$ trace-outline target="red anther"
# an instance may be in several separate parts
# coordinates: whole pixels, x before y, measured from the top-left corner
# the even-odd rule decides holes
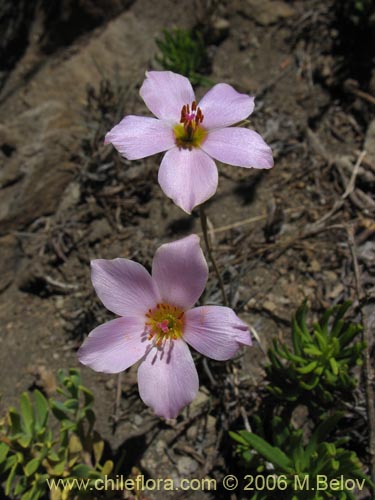
[[[186,106],[185,104],[182,108],[181,112],[181,116],[180,121],[182,123],[184,123],[185,119],[186,111]]]
[[[193,101],[192,106],[192,111],[195,111],[197,107],[196,101]]]

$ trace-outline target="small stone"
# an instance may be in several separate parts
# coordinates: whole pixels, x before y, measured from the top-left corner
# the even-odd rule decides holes
[[[105,388],[110,391],[114,389],[115,383],[115,382],[114,378],[110,378],[107,382],[106,381]]]
[[[229,21],[223,18],[217,18],[212,21],[211,28],[209,35],[209,39],[210,43],[215,44],[219,44],[227,37],[229,33],[230,25]]]
[[[138,427],[140,427],[143,422],[143,417],[141,415],[137,414],[134,417],[134,424]]]
[[[294,9],[289,5],[282,1],[276,0],[264,0],[260,3],[259,0],[245,0],[247,1],[240,1],[239,12],[263,26],[266,26],[277,23],[281,19],[286,19],[295,15]]]
[[[189,476],[196,471],[198,467],[198,463],[193,459],[191,457],[183,456],[178,459],[177,464],[177,468],[180,475],[184,477]]]
[[[268,300],[263,303],[263,308],[268,311],[272,313],[274,313],[275,312],[277,308],[276,304]]]
[[[195,398],[188,408],[189,414],[191,417],[201,412],[202,408],[207,405],[209,401],[209,397],[206,393],[201,390],[200,390]]]
[[[63,194],[61,202],[59,206],[58,211],[63,212],[70,208],[75,206],[79,201],[81,196],[81,192],[80,183],[73,181],[68,185]]]
[[[318,261],[314,259],[315,260],[312,260],[310,264],[310,268],[312,272],[319,272],[321,271],[321,267]]]
[[[331,299],[335,299],[344,292],[344,287],[342,283],[339,283],[329,292],[328,297]]]
[[[327,270],[323,272],[323,276],[324,275],[326,281],[336,282],[338,279],[338,277],[336,273],[332,271]]]

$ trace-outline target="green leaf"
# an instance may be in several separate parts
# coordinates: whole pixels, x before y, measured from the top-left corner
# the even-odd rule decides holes
[[[56,464],[55,463],[53,467],[51,470],[53,475],[60,476],[62,475],[65,470],[66,463],[65,459],[60,462]]]
[[[343,322],[341,321],[344,316],[351,305],[351,301],[347,301],[342,304],[342,305],[338,306],[336,312],[331,331],[331,335],[333,336],[337,336],[342,328]]]
[[[33,431],[34,423],[34,415],[32,405],[29,396],[27,392],[22,392],[20,399],[20,407],[22,418],[22,423],[25,429],[28,434],[32,435]]]
[[[84,406],[87,407],[91,406],[94,400],[94,396],[92,392],[84,386],[80,385],[79,388],[82,393],[83,393],[84,399]]]
[[[30,476],[36,472],[40,465],[40,459],[38,458],[34,458],[28,462],[24,467],[24,471],[26,476],[28,477]]]
[[[333,373],[334,375],[338,375],[339,371],[339,369],[336,361],[332,356],[329,360],[330,365]]]
[[[8,413],[10,421],[11,434],[14,436],[15,435],[22,433],[21,419],[19,414],[15,408],[11,407],[8,409]]]
[[[324,336],[327,336],[328,334],[328,327],[329,321],[332,315],[333,311],[332,307],[331,309],[327,309],[324,313],[319,323],[321,330]]]
[[[317,349],[319,348],[313,344],[309,344],[307,348],[306,346],[303,350],[303,352],[307,355],[316,357],[318,356],[319,358],[322,354],[321,350]]]
[[[17,483],[14,488],[13,491],[13,495],[17,498],[24,493],[25,489],[27,488],[26,479],[27,478],[21,478]],[[20,497],[23,498],[23,496]]]
[[[326,350],[328,343],[328,339],[323,334],[316,330],[315,329],[314,334],[316,339],[317,339],[319,346],[320,350],[324,352]]]
[[[18,462],[15,462],[8,476],[5,486],[5,493],[8,497],[10,495],[11,491],[12,484],[16,473],[17,465],[18,467]]]
[[[308,309],[307,305],[307,301],[305,300],[302,305],[298,308],[295,316],[296,320],[301,336],[310,341],[312,341],[312,338],[306,323],[306,316]]]
[[[292,341],[294,350],[296,354],[300,355],[302,354],[301,341],[301,331],[297,323],[297,320],[295,316],[292,319]]]
[[[93,441],[92,445],[95,461],[95,465],[99,464],[103,454],[104,450],[104,442],[100,435],[95,431],[94,430],[93,437]]]
[[[278,448],[271,445],[260,437],[253,433],[250,433],[246,431],[240,431],[239,434],[244,438],[247,445],[253,448],[268,461],[279,467],[286,472],[291,472],[291,462],[289,458],[285,455],[283,451]]]
[[[0,464],[5,461],[5,460],[10,449],[10,448],[6,443],[0,442]]]
[[[67,399],[63,404],[63,407],[68,411],[76,411],[79,407],[79,402],[78,400],[74,398],[69,398],[71,399]]]
[[[32,440],[32,436],[31,435],[23,434],[17,440],[18,444],[23,448],[28,448],[30,445]]]
[[[55,417],[59,420],[69,419],[69,418],[66,412],[69,411],[60,401],[52,400],[51,403],[51,408],[53,413]]]
[[[343,414],[338,412],[332,416],[323,421],[316,429],[310,438],[309,442],[306,448],[306,453],[311,455],[316,449],[319,443],[320,443],[327,438],[332,430],[337,426],[337,424],[343,416]]]
[[[318,366],[318,362],[316,361],[312,361],[307,365],[303,367],[297,368],[296,367],[296,371],[302,374],[307,374],[312,372]]]
[[[112,472],[114,465],[114,464],[112,461],[108,460],[104,463],[104,464],[101,470],[101,474],[105,476],[107,476]]]
[[[319,381],[319,377],[315,376],[312,381],[309,383],[305,381],[301,380],[300,381],[299,383],[302,388],[308,391],[310,391],[316,387],[318,385]]]
[[[41,431],[45,427],[48,417],[49,411],[49,407],[47,399],[44,396],[39,390],[34,390],[35,412],[35,428],[37,432]]]
[[[93,468],[85,464],[77,464],[72,470],[72,476],[77,477],[83,478],[87,478],[92,477],[93,474],[98,475],[100,478],[100,474],[96,473]]]

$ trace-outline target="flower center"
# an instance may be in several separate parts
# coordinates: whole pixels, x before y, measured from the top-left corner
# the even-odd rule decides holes
[[[203,121],[204,117],[200,108],[197,106],[196,101],[193,101],[191,107],[187,104],[182,107],[181,114],[180,123],[179,123],[173,127],[177,146],[186,149],[192,149],[192,147],[198,147],[203,141],[206,136],[206,130],[200,125]]]
[[[184,312],[177,307],[162,303],[157,305],[154,309],[150,309],[146,315],[147,320],[146,323],[146,331],[148,335],[148,340],[154,339],[155,345],[159,347],[165,341],[169,339],[174,340],[182,337],[184,318]]]

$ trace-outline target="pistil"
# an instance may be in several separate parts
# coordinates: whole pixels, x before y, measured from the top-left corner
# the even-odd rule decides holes
[[[146,331],[148,335],[148,340],[154,340],[156,346],[161,347],[164,342],[168,340],[176,340],[182,337],[184,312],[177,307],[162,303],[157,305],[154,309],[150,309],[146,315]]]
[[[193,147],[198,147],[204,139],[206,135],[206,131],[201,125],[204,119],[204,116],[201,110],[197,105],[196,101],[193,101],[191,105],[187,104],[182,107],[181,112],[180,123],[174,127],[176,142],[178,146],[186,149],[190,149]]]

